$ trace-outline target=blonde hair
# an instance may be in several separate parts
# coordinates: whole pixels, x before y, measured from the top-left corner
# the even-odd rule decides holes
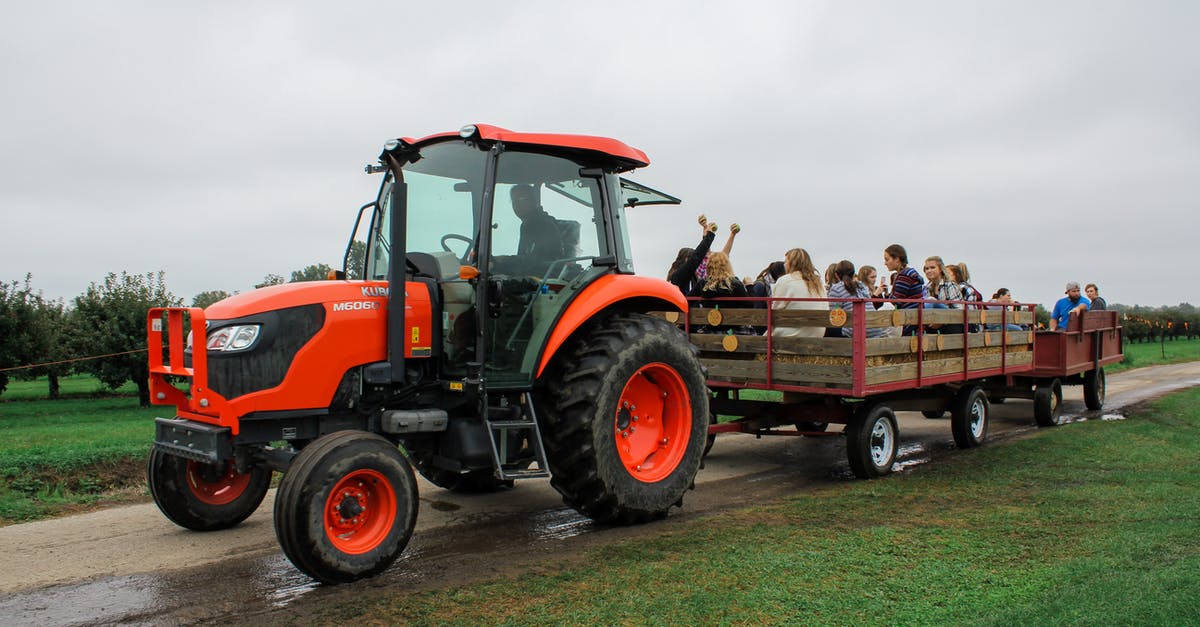
[[[798,273],[809,288],[810,293],[823,293],[821,285],[821,279],[807,251],[801,248],[794,248],[785,253],[785,268],[788,273]]]
[[[970,282],[970,274],[966,265],[965,262],[960,262],[954,266],[956,267],[958,278],[960,282]]]
[[[734,273],[731,262],[728,255],[723,252],[714,252],[709,255],[707,266],[707,273],[704,285],[704,290],[712,290],[719,286],[724,287],[728,289],[732,288],[732,281],[741,281]]]
[[[926,258],[926,263],[931,261],[935,262],[938,268],[939,274],[938,279],[929,279],[929,293],[934,296],[938,291],[942,283],[946,281],[946,268],[941,256],[931,256]]]

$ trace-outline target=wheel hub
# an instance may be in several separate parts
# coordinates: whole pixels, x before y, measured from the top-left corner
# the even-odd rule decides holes
[[[346,492],[337,507],[339,516],[344,520],[348,520],[353,519],[360,515],[365,509],[361,504],[358,496]]]

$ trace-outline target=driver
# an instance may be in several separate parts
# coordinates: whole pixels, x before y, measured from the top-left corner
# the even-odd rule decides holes
[[[510,191],[511,202],[514,213],[521,221],[520,234],[517,253],[520,258],[534,259],[548,263],[564,257],[562,240],[557,221],[538,204],[536,190],[530,185],[514,185]]]

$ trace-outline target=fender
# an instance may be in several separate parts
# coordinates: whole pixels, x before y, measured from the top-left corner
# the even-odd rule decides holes
[[[681,312],[687,311],[687,301],[677,287],[664,280],[645,276],[614,274],[608,274],[596,280],[576,296],[562,313],[545,346],[536,374],[539,378],[562,344],[577,330],[601,311],[621,301],[642,300],[635,308],[643,311],[652,310],[644,304],[647,299],[655,301],[664,308],[672,307]]]

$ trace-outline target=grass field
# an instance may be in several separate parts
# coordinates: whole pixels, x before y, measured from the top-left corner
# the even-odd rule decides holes
[[[110,396],[114,395],[127,396],[134,396],[138,393],[136,386],[131,382],[127,382],[115,391],[106,389],[99,380],[89,375],[73,375],[59,378],[61,398],[95,397],[99,395]],[[4,392],[0,397],[0,403],[9,401],[30,400],[43,400],[48,398],[48,383],[45,377],[41,377],[34,380],[24,381],[10,380]]]
[[[1122,349],[1125,356],[1124,361],[1107,368],[1105,372],[1112,373],[1147,366],[1200,360],[1200,338],[1195,339],[1170,341],[1162,343],[1125,343]]]
[[[163,408],[138,408],[136,397],[114,396],[110,397],[74,398],[52,401],[11,401],[0,404],[0,524],[36,519],[96,502],[101,499],[128,498],[127,489],[143,481],[145,461],[153,435],[153,416],[165,414]]]
[[[1200,453],[1200,388],[1146,406],[1124,421],[1090,421],[1037,432],[1035,437],[965,453],[913,474],[842,485],[797,496],[787,502],[678,524],[655,536],[603,547],[573,561],[541,564],[519,578],[420,594],[378,589],[351,602],[325,604],[304,622],[331,624],[362,617],[379,624],[966,624],[1193,625],[1200,615],[1200,475],[1195,469]]]

